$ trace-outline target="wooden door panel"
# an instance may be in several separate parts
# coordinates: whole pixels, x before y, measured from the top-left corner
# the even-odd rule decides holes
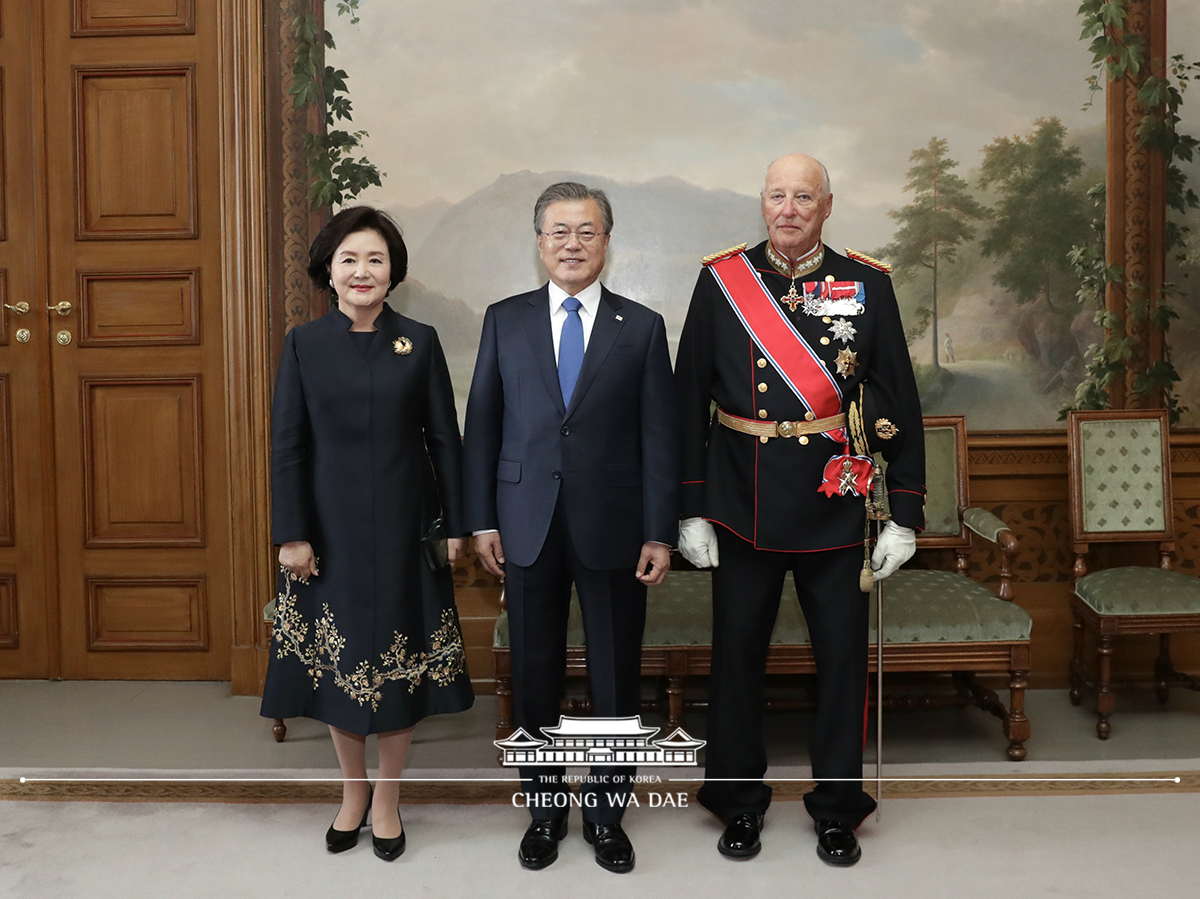
[[[177,272],[80,273],[79,304],[82,323],[79,340],[80,346],[196,345],[200,344],[198,270]]]
[[[87,582],[88,602],[88,651],[204,651],[208,649],[208,609],[203,575],[189,578],[89,578]]]
[[[203,453],[199,424],[200,406],[200,385],[198,376],[186,379],[104,380],[85,379],[82,383],[85,453],[89,465],[86,479],[87,519],[86,547],[159,547],[203,545],[203,483],[199,463]]]
[[[68,315],[51,314],[51,330],[67,332],[62,344],[50,337],[56,467],[59,601],[63,675],[69,678],[226,679],[230,676],[231,614],[221,271],[220,145],[197,134],[218,135],[217,5],[155,0],[81,0],[45,6],[46,106],[69,112],[46,120],[50,303],[71,302]]]
[[[109,239],[196,238],[196,199],[194,66],[136,69],[128,67],[75,68],[79,174],[79,234],[80,238]]]
[[[195,27],[192,12],[193,0],[73,0],[74,12],[73,35],[78,37],[110,35],[170,34],[194,33]]]
[[[18,614],[17,599],[16,577],[14,573],[0,573],[0,650],[14,650],[19,648]]]
[[[5,67],[0,65],[0,185],[7,185],[8,181],[5,162],[5,126],[7,119],[5,112]],[[6,199],[7,189],[1,189],[0,194],[0,240],[5,240],[7,235],[7,218]]]
[[[0,546],[8,547],[15,545],[15,528],[13,503],[14,493],[12,430],[9,376],[0,372]]]
[[[23,0],[0,0],[0,303],[0,398],[0,677],[48,677],[57,675],[57,622],[53,579],[48,577],[48,547],[53,545],[52,483],[45,461],[51,457],[49,419],[49,370],[45,308],[45,246],[39,233],[41,195],[35,177],[40,119],[36,102],[35,17],[37,5]]]

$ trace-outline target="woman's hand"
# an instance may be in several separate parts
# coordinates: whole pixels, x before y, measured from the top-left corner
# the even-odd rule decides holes
[[[295,576],[303,580],[319,574],[311,545],[306,541],[293,541],[281,545],[279,553],[279,563]]]
[[[462,559],[466,552],[467,542],[466,538],[448,538],[447,542],[448,552],[448,561],[452,565]]]

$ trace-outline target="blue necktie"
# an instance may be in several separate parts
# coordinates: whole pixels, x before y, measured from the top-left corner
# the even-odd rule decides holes
[[[585,351],[582,321],[578,311],[581,307],[581,302],[572,296],[564,299],[562,305],[567,311],[567,317],[562,326],[560,338],[558,366],[558,372],[564,407],[569,405],[581,368]]]

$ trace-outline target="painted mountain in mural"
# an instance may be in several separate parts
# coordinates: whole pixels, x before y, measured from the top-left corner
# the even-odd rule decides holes
[[[412,250],[411,274],[431,289],[481,310],[498,299],[534,288],[546,280],[535,247],[532,212],[537,197],[546,186],[560,180],[574,180],[606,190],[614,208],[614,228],[603,280],[607,286],[657,309],[677,328],[682,321],[700,265],[701,257],[744,241],[755,242],[765,237],[757,198],[725,190],[705,190],[670,176],[632,185],[593,175],[565,171],[538,173],[525,171],[506,175],[442,212],[423,244]]]

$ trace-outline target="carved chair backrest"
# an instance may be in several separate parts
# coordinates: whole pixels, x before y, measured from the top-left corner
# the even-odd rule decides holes
[[[1073,411],[1068,416],[1070,523],[1077,578],[1086,573],[1084,558],[1091,542],[1158,542],[1161,568],[1169,568],[1174,535],[1169,449],[1169,422],[1167,410],[1138,410]]]

